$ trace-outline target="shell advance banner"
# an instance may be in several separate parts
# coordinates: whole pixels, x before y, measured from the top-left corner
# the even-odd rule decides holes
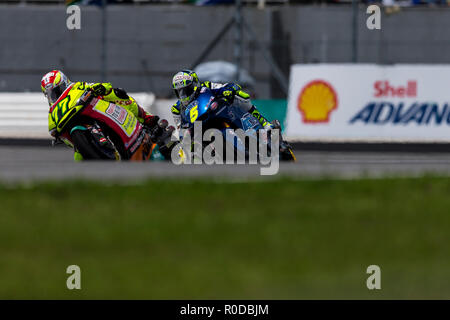
[[[450,142],[450,65],[396,65],[386,66],[359,64],[292,65],[285,136],[288,140],[361,141],[400,141],[423,142]]]

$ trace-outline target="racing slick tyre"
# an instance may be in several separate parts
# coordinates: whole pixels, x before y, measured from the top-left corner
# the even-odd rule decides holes
[[[75,148],[82,155],[85,160],[116,160],[115,154],[102,149],[94,140],[92,136],[88,130],[76,130],[71,133],[71,137]]]

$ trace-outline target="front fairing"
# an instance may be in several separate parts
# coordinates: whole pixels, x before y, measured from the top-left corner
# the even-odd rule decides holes
[[[207,120],[209,116],[210,106],[214,99],[211,90],[207,89],[208,88],[203,88],[198,97],[188,105],[182,108],[181,113],[181,128],[188,128],[193,126],[195,121],[203,121]]]
[[[81,86],[77,83],[70,85],[64,92],[59,99],[54,103],[50,109],[48,116],[48,126],[49,132],[53,132],[59,135],[64,131],[66,126],[71,119],[83,109],[84,105],[80,103],[80,99],[83,95],[87,93],[84,87],[85,86]]]

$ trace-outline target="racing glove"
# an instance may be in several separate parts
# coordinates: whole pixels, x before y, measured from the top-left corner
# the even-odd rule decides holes
[[[221,93],[221,97],[230,102],[233,101],[234,97],[236,92],[233,90],[223,90]]]
[[[157,143],[159,146],[168,145],[170,144],[172,134],[175,130],[176,129],[172,126],[168,126],[168,121],[165,119],[160,119],[150,130],[150,138],[151,138],[153,142]],[[160,117],[154,116],[155,117],[159,118]]]
[[[237,84],[228,84],[221,88],[220,89],[219,94],[220,98],[221,98],[228,102],[228,103],[232,103],[236,94],[240,91],[241,91],[241,86]]]

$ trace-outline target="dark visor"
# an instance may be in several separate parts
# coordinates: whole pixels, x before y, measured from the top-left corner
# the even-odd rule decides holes
[[[194,89],[193,85],[190,85],[190,86],[182,88],[177,90],[177,97],[182,99],[185,98],[189,97],[193,94],[194,90]]]
[[[49,95],[49,100],[52,104],[56,102],[66,89],[68,87],[64,84],[61,84],[53,89],[48,93]]]

